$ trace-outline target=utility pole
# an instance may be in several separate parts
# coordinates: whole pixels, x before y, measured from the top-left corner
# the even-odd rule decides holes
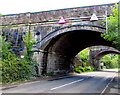
[[[120,38],[120,0],[119,0],[118,7],[118,35]]]
[[[118,37],[120,37],[120,0],[119,0],[118,5]],[[119,54],[118,65],[118,69],[120,69],[120,56]],[[119,46],[120,48],[120,43],[118,44]],[[119,40],[120,42],[120,39]]]

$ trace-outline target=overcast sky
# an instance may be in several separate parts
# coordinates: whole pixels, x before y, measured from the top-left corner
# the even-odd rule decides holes
[[[18,13],[33,12],[45,11],[50,10],[60,9],[67,8],[78,7],[82,6],[95,5],[104,4],[115,3],[119,1],[120,0],[1,0],[0,3],[0,13],[3,14],[14,14]]]

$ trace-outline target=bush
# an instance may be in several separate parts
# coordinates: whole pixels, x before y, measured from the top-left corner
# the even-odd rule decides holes
[[[31,72],[30,63],[29,64],[26,60],[22,59],[16,58],[13,59],[12,57],[12,60],[3,60],[2,63],[2,82],[5,83],[16,81],[20,80],[29,79],[30,77]]]
[[[94,71],[94,68],[90,66],[86,67],[79,66],[73,70],[77,73],[86,72],[84,71],[90,72]]]
[[[2,55],[0,56],[2,57],[0,61],[0,74],[2,77],[2,82],[5,83],[11,83],[15,81],[19,81],[29,79],[37,74],[35,72],[35,68],[36,64],[32,63],[34,62],[30,60],[31,61],[29,61],[24,58],[18,58],[15,53],[11,50],[12,46],[12,44],[8,42],[5,42],[4,38],[2,41],[2,48],[0,48],[0,51]]]
[[[78,68],[76,68],[73,70],[77,73],[81,73],[82,71]]]
[[[85,71],[91,71],[91,67],[89,66],[90,67],[85,67]]]
[[[37,75],[36,71],[35,70],[35,64],[31,63],[27,61],[25,60],[27,59],[22,58],[24,59],[18,58],[14,55],[14,57],[12,53],[12,56],[8,59],[2,59],[2,82],[5,83],[11,83],[15,81],[27,80],[33,77],[36,77]]]
[[[95,71],[95,68],[91,67],[91,71]]]
[[[78,68],[80,69],[78,70],[82,70],[80,71],[85,72],[85,67],[79,66]]]
[[[89,66],[87,67],[85,67],[85,71],[87,71],[91,72],[95,70],[93,67]]]
[[[85,68],[80,66],[79,66],[73,70],[78,73],[85,72]]]
[[[49,72],[51,73],[46,73],[45,76],[54,76],[54,72]]]

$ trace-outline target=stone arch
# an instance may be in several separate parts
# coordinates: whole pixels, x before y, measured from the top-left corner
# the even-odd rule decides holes
[[[46,42],[48,44],[52,38],[54,38],[59,35],[67,32],[78,30],[86,30],[90,31],[88,30],[93,31],[103,32],[105,29],[104,27],[90,24],[74,24],[76,25],[71,25],[62,27],[56,30],[51,32],[41,39],[41,41],[37,42],[37,48],[44,48],[44,44],[46,47]]]
[[[100,52],[96,55],[95,56],[96,59],[100,59],[104,56],[108,54],[120,54],[120,51],[119,51],[115,49],[113,50],[104,50]]]
[[[96,68],[94,69],[98,70],[101,70],[100,63],[100,61],[99,60],[104,56],[108,54],[114,54],[112,53],[116,54],[120,54],[120,51],[112,47],[108,46],[100,46],[102,45],[96,47],[96,45],[94,48],[94,46],[90,48],[90,53],[89,51],[90,55],[89,54],[90,59],[89,62],[93,64]]]
[[[78,52],[88,47],[93,46],[100,45],[104,45],[114,47],[111,42],[109,42],[105,40],[100,36],[102,31],[106,28],[104,28],[99,26],[83,24],[81,25],[76,25],[68,26],[64,27],[52,32],[47,35],[39,42],[38,41],[37,47],[43,50],[44,51],[42,64],[43,64],[42,74],[54,71],[57,72],[61,71],[64,72],[69,71],[72,65],[72,61],[76,54],[77,56]]]

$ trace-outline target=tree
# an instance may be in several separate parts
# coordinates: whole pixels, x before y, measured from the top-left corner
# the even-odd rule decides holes
[[[117,49],[120,49],[120,45],[119,47],[120,43],[120,40],[118,34],[119,33],[118,28],[118,4],[113,5],[115,6],[111,6],[112,13],[111,16],[107,17],[105,17],[104,22],[106,21],[107,18],[107,21],[108,22],[104,23],[102,24],[105,25],[106,25],[106,24],[107,23],[107,24],[107,28],[106,31],[103,31],[105,32],[100,35],[105,39],[109,41],[112,41],[114,45],[115,45]]]
[[[105,56],[101,58],[100,62],[103,63],[105,63],[105,65],[107,69],[114,68],[118,68],[118,58],[119,60],[118,55],[112,54],[107,54],[109,55],[105,55]]]

